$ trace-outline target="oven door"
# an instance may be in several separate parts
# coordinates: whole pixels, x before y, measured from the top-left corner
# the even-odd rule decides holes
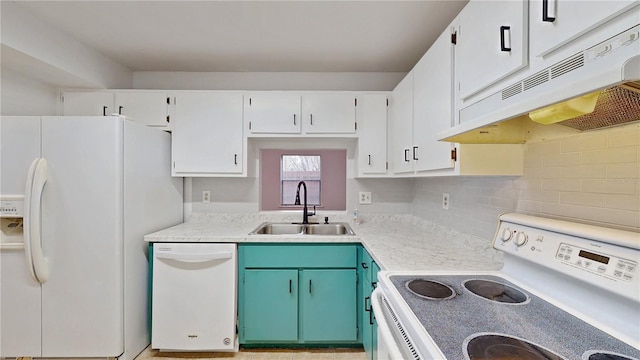
[[[374,290],[371,299],[372,308],[378,325],[377,330],[378,341],[377,346],[377,360],[398,360],[411,359],[418,360],[420,358],[413,345],[384,296],[383,290],[379,287]]]

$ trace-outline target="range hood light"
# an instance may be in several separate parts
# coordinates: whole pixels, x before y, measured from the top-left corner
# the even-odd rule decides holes
[[[563,121],[587,114],[593,113],[600,94],[600,90],[586,95],[575,98],[556,104],[530,112],[529,115],[530,119],[538,123],[545,125],[551,124]]]

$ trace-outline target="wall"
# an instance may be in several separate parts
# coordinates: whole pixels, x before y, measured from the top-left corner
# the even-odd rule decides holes
[[[407,74],[398,72],[378,73],[363,72],[353,73],[332,73],[328,72],[320,73],[298,72],[150,72],[133,72],[133,87],[138,89],[209,90],[317,90],[390,91]]]
[[[2,26],[1,40],[3,47],[10,48],[47,68],[46,72],[51,72],[52,67],[56,69],[61,78],[68,76],[74,85],[80,78],[84,84],[97,88],[130,88],[132,83],[132,73],[129,69],[105,56],[94,49],[82,43],[23,9],[19,2],[12,2],[2,1],[0,14]],[[33,73],[38,73],[39,69],[35,69]],[[68,84],[58,84],[63,87]]]
[[[609,129],[593,131],[554,139],[533,141],[525,145],[524,177],[423,178],[415,181],[412,211],[415,216],[491,241],[497,224],[496,217],[501,213],[514,211],[636,231],[640,231],[640,125],[636,124]],[[450,193],[450,210],[443,210],[441,206],[443,192]]]
[[[27,77],[12,71],[2,69],[1,74],[0,86],[1,92],[0,115],[56,115],[58,101],[58,91],[55,87]]]

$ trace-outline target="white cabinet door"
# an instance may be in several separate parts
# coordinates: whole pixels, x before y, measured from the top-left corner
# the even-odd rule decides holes
[[[453,58],[452,54],[453,50],[451,42],[450,31],[448,30],[441,35],[413,69],[413,140],[412,157],[415,162],[414,171],[423,171],[450,168],[455,165],[451,158],[452,143],[438,141],[437,133],[448,129],[451,125],[453,113],[452,102],[453,97],[452,86]]]
[[[286,133],[299,134],[301,127],[301,98],[300,94],[288,92],[256,92],[245,95],[245,101],[244,112],[245,120],[249,125],[249,129],[252,134],[267,133]]]
[[[116,92],[115,97],[115,102],[116,106],[115,111],[130,118],[135,122],[151,126],[167,126],[169,122],[168,114],[169,100],[166,93],[162,92],[154,92],[137,91],[133,92]]]
[[[65,92],[63,95],[63,115],[74,116],[106,116],[118,111],[114,107],[114,94],[111,92]]]
[[[223,173],[236,174],[243,173],[243,141],[242,122],[243,94],[224,92],[195,92],[193,93],[181,93],[176,96],[175,113],[175,118],[172,136],[172,149],[173,171],[174,175],[188,174],[192,176],[203,176],[214,173]]]
[[[460,98],[465,99],[469,97],[520,69],[528,64],[528,1],[493,1],[471,0],[458,16],[458,26],[456,56],[456,66],[458,73]]]
[[[356,109],[356,118],[359,126],[358,161],[358,171],[360,175],[375,174],[386,174],[387,170],[387,102],[388,96],[385,94],[365,94],[358,97],[358,105]]]
[[[356,129],[355,113],[356,103],[356,97],[353,93],[335,92],[320,94],[306,94],[302,96],[302,112],[304,120],[303,130],[308,134],[355,133]]]
[[[598,27],[617,16],[640,4],[637,0],[542,0],[530,0],[530,46],[532,58],[541,58],[559,49],[581,36]],[[634,25],[628,24],[617,30],[622,31]],[[638,23],[637,16],[634,24]]]
[[[393,91],[390,101],[388,130],[389,132],[389,160],[391,172],[395,174],[413,171],[413,163],[411,159],[413,123],[413,72],[410,72],[396,87]]]

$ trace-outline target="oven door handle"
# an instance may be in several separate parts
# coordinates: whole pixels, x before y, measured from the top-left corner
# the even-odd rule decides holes
[[[372,313],[375,315],[377,323],[378,349],[382,346],[388,355],[388,359],[403,359],[404,357],[394,337],[391,332],[390,324],[388,322],[381,304],[382,292],[381,288],[376,288],[371,295],[371,303]]]

